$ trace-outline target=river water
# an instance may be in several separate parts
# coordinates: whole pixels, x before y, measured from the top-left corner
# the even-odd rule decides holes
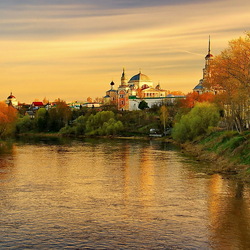
[[[173,145],[166,143],[154,141],[106,140],[87,140],[82,142],[78,141],[68,141],[62,145],[56,142],[24,143],[18,142],[7,152],[0,154],[0,249],[250,249],[250,187],[216,174],[208,176],[202,172],[206,165],[185,156]]]

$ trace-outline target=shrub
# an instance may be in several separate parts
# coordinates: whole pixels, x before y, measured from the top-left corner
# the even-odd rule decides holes
[[[217,107],[213,104],[208,103],[204,102],[205,103],[197,103],[193,109],[188,113],[184,115],[182,115],[179,122],[175,124],[172,134],[173,138],[178,141],[183,142],[188,140],[192,140],[196,137],[200,135],[206,134],[208,132],[208,128],[212,129],[210,128],[217,125],[220,118],[219,111]]]
[[[30,116],[27,115],[21,118],[18,118],[16,126],[16,132],[19,133],[23,133],[32,131],[34,128],[34,120],[31,119]]]

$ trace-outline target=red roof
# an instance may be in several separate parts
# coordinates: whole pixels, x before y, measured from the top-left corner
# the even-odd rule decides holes
[[[35,106],[40,106],[38,107],[44,106],[42,102],[33,102],[32,105]]]

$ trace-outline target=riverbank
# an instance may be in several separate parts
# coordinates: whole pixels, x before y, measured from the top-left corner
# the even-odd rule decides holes
[[[197,161],[201,161],[208,162],[210,166],[204,171],[208,174],[219,173],[225,176],[230,176],[241,180],[246,182],[250,182],[250,133],[246,132],[241,135],[235,132],[229,131],[221,131],[217,132],[214,132],[206,136],[201,137],[192,142],[188,142],[181,145],[183,152],[194,156]]]

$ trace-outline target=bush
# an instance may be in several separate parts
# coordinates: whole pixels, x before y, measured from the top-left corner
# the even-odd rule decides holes
[[[172,134],[173,138],[178,141],[183,142],[188,140],[192,140],[196,137],[207,133],[209,129],[210,129],[218,124],[220,117],[218,108],[213,104],[208,103],[204,102],[205,103],[198,103],[190,112],[186,114],[181,117],[179,122],[175,124]]]
[[[23,117],[18,119],[16,125],[16,132],[19,133],[24,133],[32,131],[34,128],[34,120],[31,119],[30,116],[27,115]]]
[[[103,111],[101,112],[100,112],[95,115],[90,115],[86,123],[86,134],[89,135],[113,135],[117,134],[121,131],[123,130],[123,125],[121,121],[117,121],[115,118],[115,114],[111,111]]]
[[[59,132],[61,134],[65,136],[74,135],[74,137],[77,133],[76,132],[76,127],[64,126],[66,127],[61,128]]]

